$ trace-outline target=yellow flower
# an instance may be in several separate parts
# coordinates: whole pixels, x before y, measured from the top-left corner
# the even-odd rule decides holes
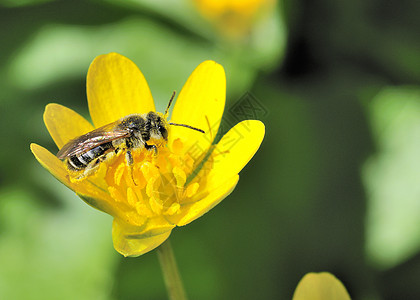
[[[275,8],[276,0],[220,0],[216,1],[212,0],[193,0],[198,9],[203,16],[213,22],[224,35],[232,37],[238,37],[246,34],[254,23],[262,17],[266,15]]]
[[[299,283],[294,293],[293,300],[351,300],[351,299],[346,289],[340,281],[333,275],[327,272],[320,273],[309,273],[304,276]]]
[[[216,145],[212,145],[214,136],[218,129],[224,109],[226,82],[224,70],[222,66],[212,61],[205,61],[198,66],[186,82],[175,104],[171,118],[171,122],[189,125],[205,130],[206,134],[183,127],[170,126],[167,144],[159,147],[157,153],[143,149],[133,152],[134,164],[128,167],[123,151],[101,163],[98,170],[85,178],[76,180],[64,163],[44,148],[35,144],[31,144],[31,150],[43,167],[90,205],[114,217],[112,235],[115,249],[125,256],[137,256],[152,250],[166,240],[175,226],[183,226],[198,218],[211,209],[232,192],[238,181],[240,171],[252,157],[259,147],[264,135],[265,127],[261,122],[252,120],[241,122],[229,131]],[[135,64],[127,58],[115,53],[110,53],[96,58],[90,66],[87,77],[87,94],[89,109],[94,126],[73,110],[57,104],[47,104],[44,115],[44,121],[49,132],[59,149],[70,140],[133,113],[145,113],[155,110],[154,102],[145,78]]]

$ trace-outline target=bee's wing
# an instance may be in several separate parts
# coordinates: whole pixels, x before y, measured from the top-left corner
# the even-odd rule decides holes
[[[116,124],[112,123],[96,129],[83,135],[71,140],[63,146],[57,154],[58,159],[64,159],[64,158],[82,154],[102,144],[116,140],[122,138],[130,136],[132,134],[126,130],[112,130]]]

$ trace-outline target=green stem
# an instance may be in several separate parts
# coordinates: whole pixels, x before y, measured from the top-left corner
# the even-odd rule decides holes
[[[179,273],[173,252],[169,238],[164,243],[159,246],[157,250],[158,254],[159,261],[161,266],[166,287],[170,300],[187,300],[187,299]]]

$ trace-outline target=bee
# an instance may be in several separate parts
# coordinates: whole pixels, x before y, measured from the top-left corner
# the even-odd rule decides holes
[[[132,114],[73,139],[64,145],[57,154],[58,158],[66,163],[69,170],[80,175],[75,179],[80,179],[93,173],[102,162],[121,151],[125,151],[126,161],[130,167],[134,162],[132,151],[144,149],[153,151],[157,155],[158,147],[165,144],[168,139],[168,129],[169,125],[180,126],[205,133],[203,130],[185,124],[171,123],[166,120],[169,108],[175,95],[174,91],[167,107],[164,116],[160,113],[151,111],[144,114]]]

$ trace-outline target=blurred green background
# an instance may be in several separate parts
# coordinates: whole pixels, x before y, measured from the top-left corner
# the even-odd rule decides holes
[[[201,15],[194,3],[187,0],[123,0],[93,1],[0,0],[0,129],[0,299],[166,299],[166,293],[155,250],[137,258],[124,258],[113,249],[111,238],[111,217],[89,207],[57,181],[37,163],[29,150],[29,144],[34,141],[55,153],[56,149],[42,121],[44,106],[51,102],[60,103],[88,117],[85,89],[85,78],[90,62],[98,55],[115,51],[127,56],[139,66],[148,81],[159,110],[163,110],[173,90],[179,91],[194,68],[203,60],[212,59],[222,64],[227,72],[227,105],[223,122],[226,129],[238,120],[234,107],[250,97],[259,108],[251,112],[266,124],[266,136],[259,151],[241,173],[241,180],[233,193],[209,213],[186,227],[174,229],[171,238],[187,292],[191,299],[290,299],[299,280],[307,272],[330,271],[343,282],[353,299],[420,299],[420,102],[420,2],[415,0],[391,1],[362,0],[344,1],[286,0],[256,17],[233,35],[226,34],[228,24],[218,23],[233,15],[232,10],[217,20]]]

